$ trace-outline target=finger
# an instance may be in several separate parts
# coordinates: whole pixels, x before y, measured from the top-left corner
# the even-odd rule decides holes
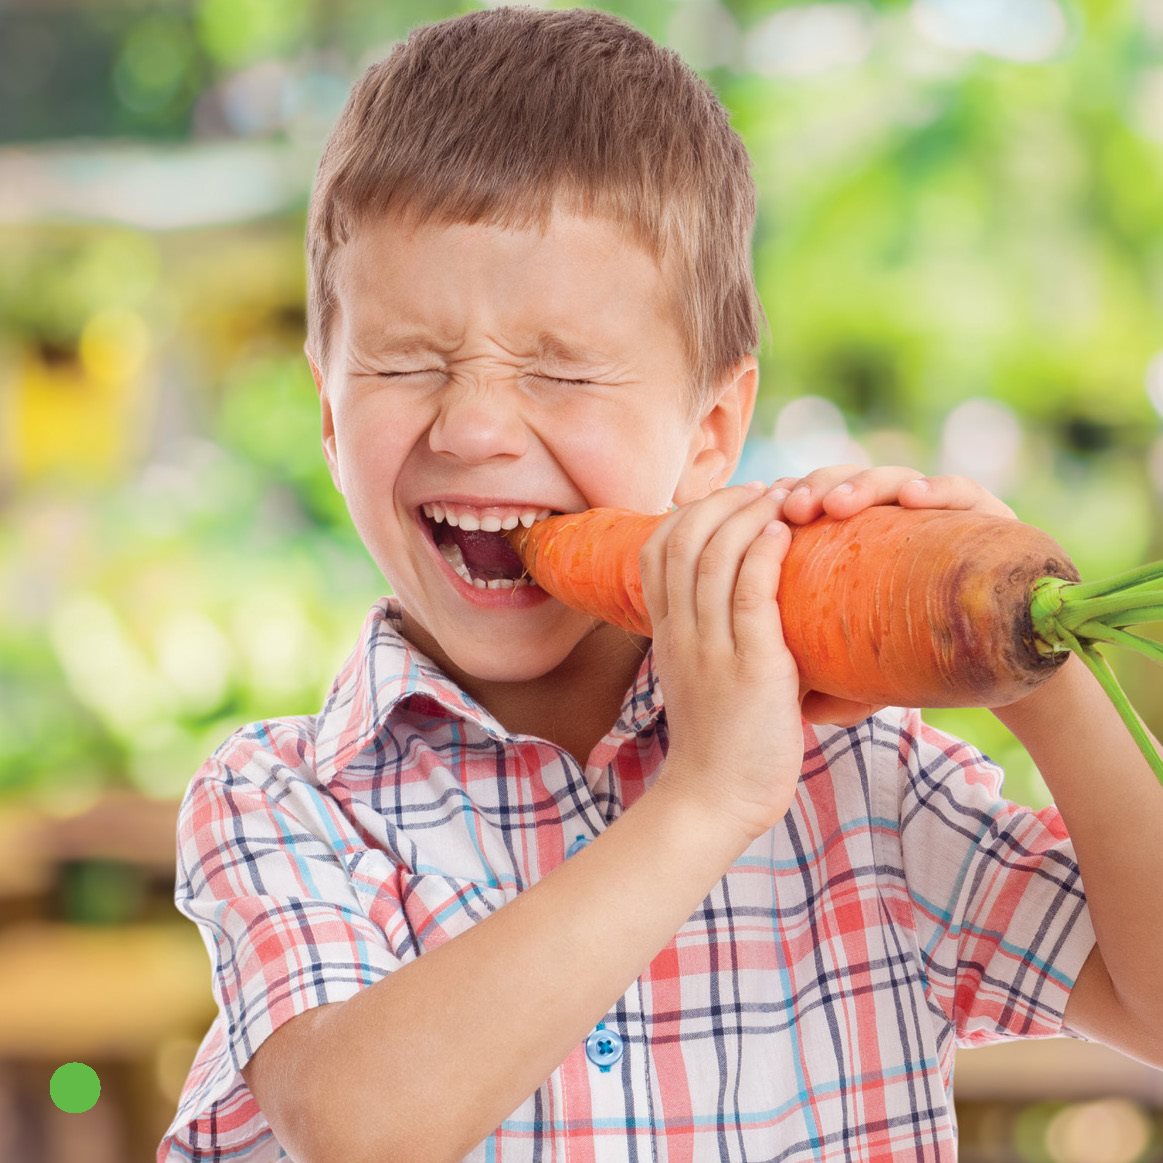
[[[697,563],[695,594],[697,626],[701,638],[729,650],[735,649],[734,603],[744,561],[762,535],[765,527],[774,520],[779,503],[766,495],[761,495],[730,516],[711,536]],[[774,600],[774,590],[769,590],[766,597],[769,602]]]
[[[770,677],[774,661],[786,652],[777,598],[781,567],[791,543],[791,532],[785,523],[771,519],[766,523],[747,549],[739,569],[731,609],[736,656]]]
[[[749,485],[724,488],[680,507],[667,514],[652,535],[647,539],[639,556],[644,596],[654,627],[674,616],[689,626],[695,622],[694,579],[698,558],[714,530],[733,512],[750,502],[765,487],[762,481]]]
[[[921,477],[903,483],[899,492],[899,503],[903,506],[917,508],[935,508],[978,511],[987,514],[1011,518],[1016,518],[1012,509],[983,486],[970,478],[953,474]]]
[[[676,509],[667,513],[639,552],[639,570],[643,591],[643,596],[652,624],[656,629],[668,617],[664,553],[666,540],[675,524],[682,516],[682,509]]]
[[[927,480],[917,469],[900,466],[879,466],[857,472],[847,479],[836,483],[824,493],[820,500],[821,510],[834,517],[846,517],[871,506],[897,503],[903,487],[909,482]]]
[[[785,476],[777,479],[768,487],[767,496],[776,502],[775,520],[782,519],[783,507],[792,489],[798,482],[798,478]]]
[[[800,525],[814,520],[823,512],[821,498],[842,482],[860,473],[862,467],[852,464],[844,464],[816,469],[794,483],[783,507],[782,518]]]

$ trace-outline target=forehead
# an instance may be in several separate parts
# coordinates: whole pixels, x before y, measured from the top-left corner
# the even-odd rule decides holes
[[[672,290],[666,272],[630,231],[609,219],[554,210],[543,229],[486,223],[419,222],[393,214],[375,217],[356,226],[337,256],[335,288],[341,314],[353,331],[383,330],[385,325],[422,326],[454,334],[479,326],[504,334],[520,331],[571,337],[579,347],[676,340]]]

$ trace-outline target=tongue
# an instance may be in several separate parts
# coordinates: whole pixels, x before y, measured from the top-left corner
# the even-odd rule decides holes
[[[501,534],[478,530],[472,531],[453,526],[451,530],[453,539],[460,547],[466,565],[473,574],[487,579],[518,578],[525,572],[520,558]]]

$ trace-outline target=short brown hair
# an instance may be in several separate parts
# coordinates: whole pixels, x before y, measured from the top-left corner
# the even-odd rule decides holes
[[[761,314],[749,252],[755,216],[755,192],[747,152],[716,95],[680,57],[610,13],[590,9],[546,10],[529,7],[497,7],[419,27],[358,79],[324,150],[315,181],[307,226],[308,344],[317,362],[325,364],[335,312],[334,257],[355,226],[370,216],[396,211],[427,221],[545,227],[556,200],[575,212],[604,216],[626,225],[659,264],[669,263],[675,279],[674,302],[692,376],[692,408],[699,406],[713,381],[758,344]]]

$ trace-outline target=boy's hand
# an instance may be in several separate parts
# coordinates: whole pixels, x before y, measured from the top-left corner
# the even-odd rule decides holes
[[[1016,515],[1009,507],[972,479],[956,475],[926,476],[914,469],[900,466],[886,466],[863,469],[853,464],[819,468],[801,478],[784,477],[772,483],[771,490],[786,490],[779,519],[796,524],[805,524],[824,514],[839,518],[848,517],[873,505],[895,504],[908,508],[970,510],[1012,518]]]
[[[644,594],[653,626],[653,644],[666,703],[670,738],[663,783],[751,840],[783,817],[794,796],[804,757],[797,667],[783,640],[776,594],[781,564],[791,540],[787,526],[774,521],[781,503],[759,483],[722,489],[671,512],[644,546],[640,560]]]
[[[908,508],[967,510],[1011,518],[1016,516],[1009,507],[972,479],[956,475],[926,476],[914,469],[900,466],[887,466],[863,469],[855,465],[839,465],[817,469],[802,478],[784,477],[771,484],[772,495],[784,495],[779,514],[780,520],[797,525],[806,524],[825,514],[838,519],[849,517],[873,505],[895,504]],[[806,690],[802,699],[802,715],[812,723],[852,726],[880,708]]]

